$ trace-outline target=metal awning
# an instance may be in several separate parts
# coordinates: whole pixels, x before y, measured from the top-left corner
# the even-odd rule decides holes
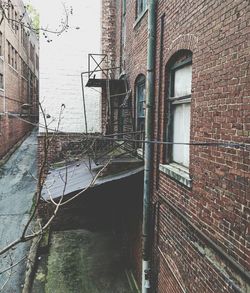
[[[80,191],[84,189],[89,186],[100,169],[102,167],[96,165],[92,161],[92,169],[90,172],[87,159],[80,162],[76,162],[71,164],[66,167],[57,168],[50,171],[46,178],[45,183],[42,190],[42,198],[45,200],[49,200],[51,196],[53,199],[61,197],[65,188],[64,196]],[[130,177],[143,171],[143,166],[138,167],[138,163],[135,167],[124,171],[106,175],[102,177],[100,175],[97,179],[90,188],[91,188],[110,182],[119,180]],[[65,184],[66,172],[67,174],[67,181]]]

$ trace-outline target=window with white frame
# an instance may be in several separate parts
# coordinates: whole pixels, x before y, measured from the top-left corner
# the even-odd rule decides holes
[[[146,9],[147,7],[147,0],[136,0],[136,18],[140,17]]]
[[[185,168],[189,168],[189,154],[190,132],[190,123],[191,101],[192,68],[192,59],[190,55],[184,56],[177,61],[171,66],[169,74],[169,100],[168,98],[169,106],[169,111],[168,116],[169,122],[168,133],[167,137],[173,144],[168,147],[167,158],[168,163],[175,163]]]

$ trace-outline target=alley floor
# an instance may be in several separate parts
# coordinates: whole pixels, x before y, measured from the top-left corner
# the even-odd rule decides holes
[[[35,180],[37,169],[36,157],[37,149],[37,141],[36,132],[32,132],[32,133],[11,156],[4,166],[0,167],[0,250],[9,243],[19,237],[25,224],[28,220],[30,211],[32,206],[33,198],[36,188],[36,180]],[[17,246],[8,253],[0,257],[0,292],[9,293],[17,293],[21,292],[24,280],[24,276],[26,265],[26,258],[30,243],[26,243]],[[2,272],[19,261],[20,263],[4,273]]]
[[[120,250],[115,239],[114,235],[106,232],[93,232],[82,229],[77,230],[63,231],[57,231],[52,233],[50,243],[50,247],[48,255],[40,255],[39,260],[38,269],[34,280],[33,293],[88,293],[132,293],[127,280],[123,264],[121,260]]]
[[[135,292],[128,275],[129,275],[125,262],[124,251],[120,239],[114,231],[115,227],[120,225],[120,212],[113,205],[120,208],[124,207],[121,203],[127,198],[119,191],[120,198],[116,196],[117,192],[108,191],[112,183],[108,183],[107,187],[99,187],[98,192],[91,190],[89,196],[84,196],[67,208],[60,211],[58,217],[50,231],[50,235],[46,251],[42,251],[40,246],[37,258],[37,269],[31,293],[130,293]],[[36,190],[37,156],[37,133],[33,132],[18,148],[4,165],[0,167],[0,250],[9,243],[19,238],[29,217],[33,202],[33,198]],[[0,293],[21,293],[24,281],[26,264],[30,243],[25,243],[19,245],[4,255],[0,257]],[[115,217],[119,223],[114,222]],[[122,183],[127,186],[127,182]]]

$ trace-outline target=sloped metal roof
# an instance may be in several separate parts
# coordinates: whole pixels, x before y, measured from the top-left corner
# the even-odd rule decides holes
[[[50,171],[46,178],[45,183],[42,190],[42,196],[44,200],[49,200],[51,196],[54,199],[62,196],[65,187],[64,197],[68,194],[82,190],[90,185],[90,188],[113,181],[119,180],[136,174],[143,171],[143,166],[139,167],[137,166],[134,168],[114,174],[112,174],[102,177],[99,176],[91,186],[91,183],[96,175],[100,169],[100,166],[96,166],[94,162],[91,163],[92,167],[91,172],[89,169],[87,160],[83,160],[82,162],[76,162],[71,164],[66,167],[57,168]],[[64,179],[67,177],[67,180]]]

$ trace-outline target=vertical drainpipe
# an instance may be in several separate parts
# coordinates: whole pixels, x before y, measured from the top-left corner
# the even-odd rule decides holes
[[[144,182],[143,205],[143,221],[142,230],[143,244],[142,250],[143,254],[142,265],[142,293],[148,293],[150,289],[150,254],[151,256],[150,233],[151,229],[150,224],[151,213],[150,204],[151,183],[152,179],[153,159],[153,144],[145,142],[144,169]],[[146,110],[145,133],[145,140],[150,142],[153,138],[153,121],[154,115],[153,111],[154,103],[154,83],[155,61],[156,32],[156,0],[148,0],[148,38],[147,61],[147,71],[146,94]]]
[[[7,111],[6,98],[6,68],[8,60],[7,60],[5,56],[6,56],[6,52],[8,49],[6,45],[8,43],[4,40],[6,40],[6,20],[3,20],[3,32],[2,39],[4,44],[3,45],[3,69],[4,87],[4,101],[3,105],[4,113],[4,118],[6,118]]]

